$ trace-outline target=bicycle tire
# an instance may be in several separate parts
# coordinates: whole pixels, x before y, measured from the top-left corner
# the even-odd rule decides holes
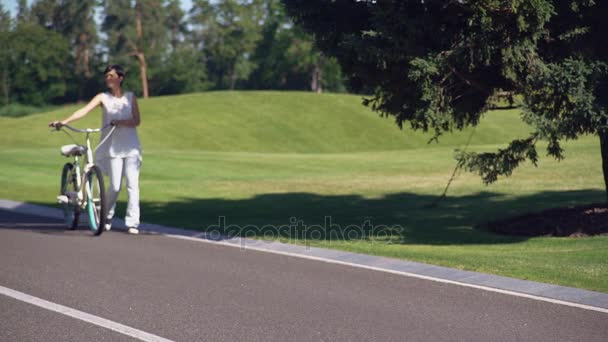
[[[107,219],[107,213],[105,193],[104,182],[101,171],[98,166],[93,166],[86,174],[85,179],[87,188],[86,189],[87,211],[89,222],[89,226],[94,235],[99,236],[104,230],[104,226]],[[88,195],[92,193],[92,197]]]
[[[67,163],[63,166],[61,178],[61,182],[60,195],[67,196],[67,192],[78,193],[78,188],[76,175],[74,173],[74,165],[71,163]],[[68,202],[63,204],[62,207],[64,218],[65,223],[69,230],[75,230],[78,226],[79,220],[80,210],[79,206],[72,203]]]

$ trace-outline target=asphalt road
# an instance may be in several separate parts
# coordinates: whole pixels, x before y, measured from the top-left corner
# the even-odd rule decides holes
[[[152,235],[131,236],[121,232],[110,232],[94,238],[85,229],[66,231],[58,220],[0,210],[0,286],[11,289],[168,339],[181,341],[608,341],[608,314],[508,295],[381,272],[280,255]],[[0,294],[0,341],[113,341],[134,340],[129,336]]]

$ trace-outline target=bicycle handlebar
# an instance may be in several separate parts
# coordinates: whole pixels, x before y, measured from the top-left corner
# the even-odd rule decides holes
[[[104,126],[100,128],[92,129],[91,128],[81,129],[75,128],[66,124],[64,124],[59,126],[55,126],[55,130],[59,130],[64,127],[65,127],[75,132],[80,133],[91,133],[100,132],[105,129],[114,125],[110,124]]]
[[[100,128],[93,129],[89,128],[83,129],[78,129],[68,125],[64,124],[53,126],[55,129],[50,132],[62,130],[60,129],[64,127],[75,132],[82,133],[87,133],[87,146],[89,139],[88,134],[90,133],[99,132],[111,126],[111,129],[104,139],[99,143],[95,149],[95,151],[104,143],[108,140],[116,128],[116,125],[110,123],[110,124],[104,126]],[[76,144],[78,144],[69,133],[64,131]]]

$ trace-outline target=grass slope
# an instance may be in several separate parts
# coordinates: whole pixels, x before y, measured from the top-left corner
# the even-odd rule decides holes
[[[146,149],[189,150],[225,152],[277,152],[322,153],[380,151],[463,145],[469,137],[469,132],[442,137],[439,144],[426,144],[432,135],[399,130],[391,118],[379,118],[378,114],[361,105],[361,96],[351,95],[301,93],[297,92],[209,92],[204,93],[165,97],[158,97],[140,101],[143,123],[140,129],[142,143]],[[18,119],[0,118],[3,133],[0,137],[0,144],[7,146],[22,144],[33,147],[53,146],[64,142],[64,137],[49,136],[48,129],[42,124],[46,120],[65,118],[79,106],[67,106],[50,112]],[[476,130],[472,144],[492,144],[508,142],[514,134],[525,136],[528,130],[517,118],[517,111],[495,112]],[[101,110],[97,109],[75,125],[97,127],[100,121]]]

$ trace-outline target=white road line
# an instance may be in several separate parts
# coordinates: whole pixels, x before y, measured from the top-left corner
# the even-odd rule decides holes
[[[122,324],[87,313],[26,294],[0,285],[0,294],[49,310],[87,322],[123,334],[143,341],[166,342],[171,342],[171,340],[133,328]]]
[[[403,271],[399,271],[383,268],[348,262],[321,257],[307,255],[296,253],[266,249],[251,246],[231,244],[226,242],[209,240],[193,237],[163,233],[158,233],[158,235],[174,238],[194,241],[245,249],[294,257],[353,267],[383,272],[426,280],[442,283],[466,287],[519,297],[556,304],[604,313],[608,313],[608,309],[550,298],[544,297],[513,291],[455,281],[412,273]]]

